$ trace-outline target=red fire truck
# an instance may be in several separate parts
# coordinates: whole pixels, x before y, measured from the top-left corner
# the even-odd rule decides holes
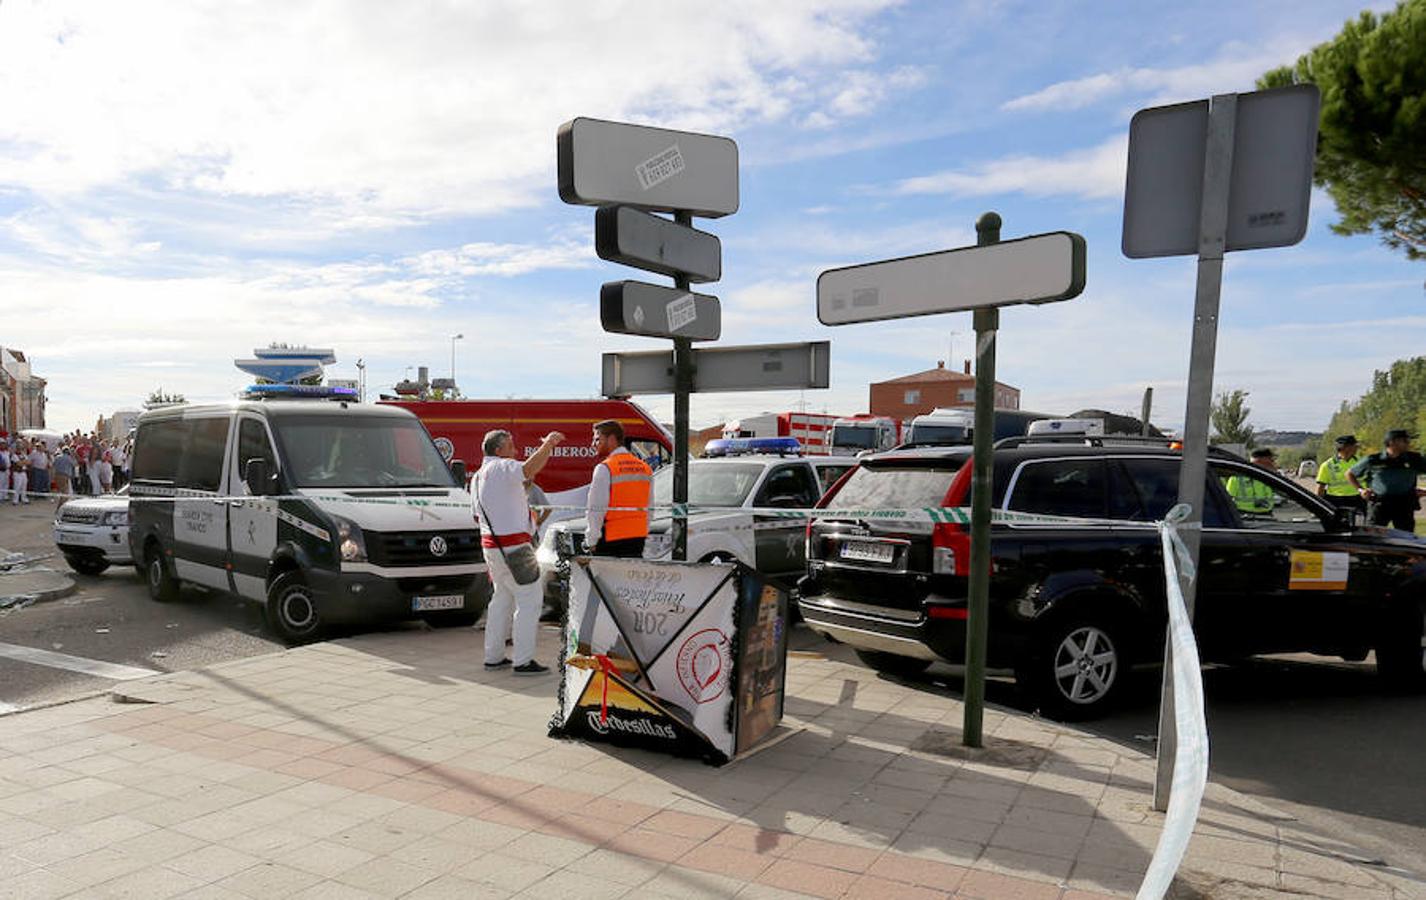
[[[597,458],[591,446],[592,424],[612,418],[623,425],[628,443],[636,454],[655,465],[672,460],[673,436],[646,411],[628,400],[402,400],[380,401],[409,410],[423,422],[445,459],[464,460],[469,474],[475,472],[483,462],[482,439],[489,430],[502,429],[511,432],[521,459],[534,452],[547,432],[560,431],[567,437],[536,480],[555,503],[557,494],[588,489]]]
[[[729,439],[738,438],[790,437],[797,438],[807,454],[827,454],[829,450],[829,431],[838,417],[833,415],[795,412],[766,413],[729,422],[724,426],[722,436]]]

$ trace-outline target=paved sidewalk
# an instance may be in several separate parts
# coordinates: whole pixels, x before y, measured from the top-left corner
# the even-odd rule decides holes
[[[525,679],[481,669],[478,631],[374,634],[127,684],[116,692],[130,702],[101,698],[0,717],[0,897],[251,898],[742,897],[957,898],[1063,900],[1133,896],[1163,821],[1149,809],[1153,761],[1141,753],[1022,715],[988,711],[986,749],[970,753],[959,745],[960,703],[809,652],[792,654],[784,733],[779,743],[721,769],[649,753],[548,739],[544,731],[555,707],[556,677]],[[1325,842],[1243,795],[1211,785],[1174,897],[1247,898],[1322,896],[1369,899],[1426,896],[1426,883],[1352,863],[1353,849]],[[542,630],[540,659],[553,659],[557,634]]]

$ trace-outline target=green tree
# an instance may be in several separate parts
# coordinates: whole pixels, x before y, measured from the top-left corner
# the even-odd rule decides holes
[[[1331,421],[1318,449],[1319,459],[1334,451],[1335,437],[1342,434],[1356,434],[1364,450],[1379,449],[1385,430],[1393,428],[1406,428],[1420,434],[1426,427],[1426,356],[1394,361],[1388,369],[1374,371],[1371,389],[1354,403],[1343,402]]]
[[[1294,64],[1266,72],[1257,82],[1265,88],[1312,82],[1321,89],[1322,101],[1315,175],[1315,183],[1328,189],[1342,219],[1332,229],[1342,235],[1378,233],[1384,243],[1414,259],[1426,257],[1426,109],[1426,0],[1402,0],[1394,11],[1378,16],[1368,11],[1347,22],[1335,38],[1312,49]]]
[[[1214,432],[1213,442],[1217,443],[1242,444],[1248,447],[1253,446],[1254,429],[1246,423],[1251,410],[1245,403],[1250,392],[1236,389],[1234,390],[1221,392],[1211,406],[1210,419]]]

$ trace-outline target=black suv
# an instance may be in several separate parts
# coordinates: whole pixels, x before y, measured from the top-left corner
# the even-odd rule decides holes
[[[995,450],[993,507],[1002,510],[1106,520],[1096,523],[997,523],[993,528],[988,664],[1011,669],[1048,715],[1076,719],[1100,715],[1111,705],[1132,665],[1161,660],[1166,619],[1165,578],[1157,524],[1177,500],[1180,455],[1165,445],[1093,439],[1075,444],[1020,439],[1000,443]],[[1203,659],[1228,661],[1259,653],[1306,651],[1360,660],[1375,648],[1379,671],[1393,683],[1418,688],[1426,681],[1422,607],[1426,607],[1426,543],[1404,532],[1358,527],[1291,480],[1217,450],[1210,457],[1194,629]],[[898,675],[919,672],[935,660],[964,661],[969,528],[951,524],[917,525],[832,517],[815,520],[808,528],[808,575],[801,583],[800,609],[810,628],[850,645],[872,667]],[[971,476],[969,447],[892,452],[867,459],[818,504],[835,509],[969,507]]]

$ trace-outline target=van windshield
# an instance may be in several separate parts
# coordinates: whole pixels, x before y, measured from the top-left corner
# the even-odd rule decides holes
[[[972,430],[966,426],[958,425],[939,425],[913,424],[908,438],[909,442],[924,444],[962,445],[971,443]]]
[[[388,487],[455,487],[455,481],[423,426],[417,420],[383,416],[321,416],[275,416],[272,423],[283,454],[286,474],[292,486],[300,488],[325,487],[333,488]]]
[[[766,467],[760,463],[701,462],[696,460],[690,462],[688,500],[691,505],[713,507],[738,507],[743,504]],[[657,507],[666,507],[672,504],[673,466],[667,466],[655,473],[653,481],[653,504]]]
[[[833,428],[831,442],[832,446],[866,449],[874,449],[876,445],[876,429],[872,426],[860,426],[840,425]]]

